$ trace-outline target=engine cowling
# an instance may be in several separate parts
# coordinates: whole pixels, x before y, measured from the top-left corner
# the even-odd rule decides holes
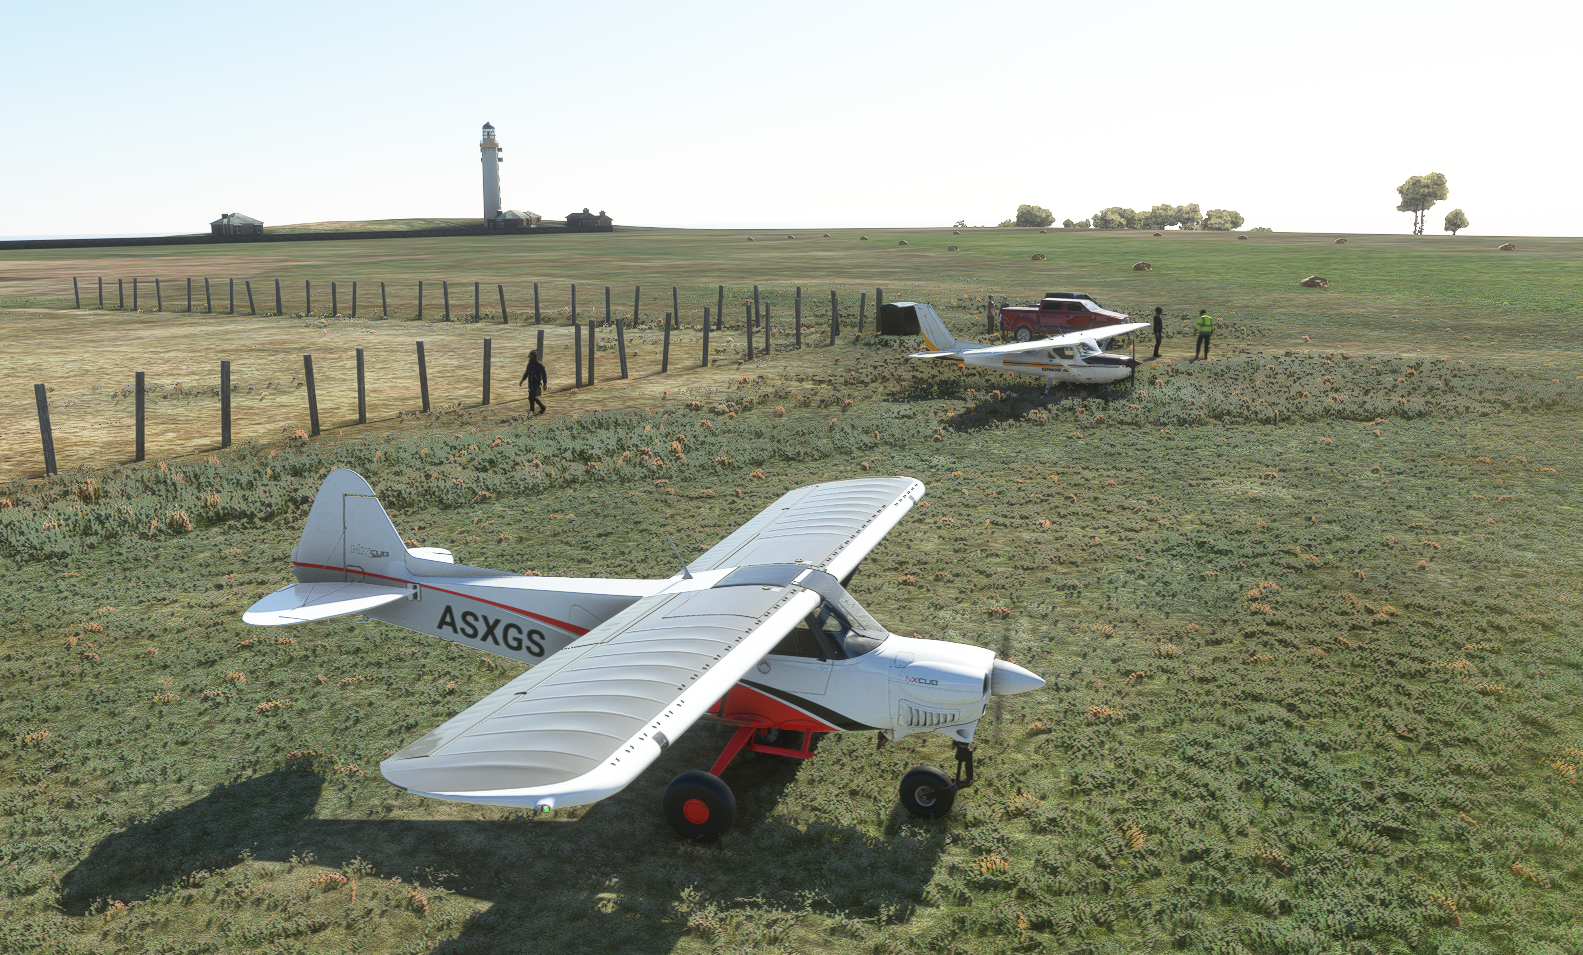
[[[894,671],[892,679],[908,696],[924,702],[958,706],[981,701],[987,694],[988,673],[984,669],[962,664],[939,661],[920,661]]]

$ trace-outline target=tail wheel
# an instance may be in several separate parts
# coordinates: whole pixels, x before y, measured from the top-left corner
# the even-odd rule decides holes
[[[736,811],[734,797],[728,786],[713,774],[700,770],[690,770],[679,775],[668,785],[663,800],[663,809],[666,820],[676,832],[686,838],[696,840],[714,840],[731,827]]]
[[[950,777],[934,766],[925,765],[914,768],[903,777],[900,786],[900,799],[907,811],[914,817],[931,819],[943,817],[949,813],[954,803],[956,792]]]
[[[1023,343],[1030,341],[1033,337],[1032,330],[1026,325],[1019,325],[1016,329],[1014,335],[1016,341]]]

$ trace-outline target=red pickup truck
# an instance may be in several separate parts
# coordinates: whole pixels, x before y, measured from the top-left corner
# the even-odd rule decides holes
[[[1001,330],[1017,341],[1026,342],[1046,337],[1110,325],[1122,324],[1128,321],[1128,314],[1107,310],[1086,293],[1052,292],[1045,294],[1038,306],[1003,306],[1000,311]]]

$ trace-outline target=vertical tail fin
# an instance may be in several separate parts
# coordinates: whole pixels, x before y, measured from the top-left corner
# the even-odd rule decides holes
[[[955,351],[960,344],[953,337],[941,319],[931,306],[924,304],[916,304],[914,308],[928,351]]]
[[[406,577],[406,550],[402,540],[368,483],[352,469],[335,469],[325,478],[310,510],[299,544],[292,552],[294,574],[300,582],[401,580]]]

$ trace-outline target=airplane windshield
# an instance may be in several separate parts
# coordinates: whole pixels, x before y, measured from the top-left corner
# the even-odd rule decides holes
[[[717,583],[716,587],[759,585],[770,586],[798,585],[815,592],[822,598],[819,606],[791,631],[771,653],[781,655],[819,658],[848,659],[864,655],[875,649],[889,637],[888,632],[829,574],[799,565],[782,564],[749,566],[737,569]]]
[[[840,652],[841,657],[852,658],[868,653],[884,642],[888,634],[844,589],[834,606],[828,598],[804,621],[810,630],[819,629]]]
[[[1078,357],[1085,359],[1101,353],[1100,349],[1095,343],[1087,341],[1080,341],[1075,347]]]

